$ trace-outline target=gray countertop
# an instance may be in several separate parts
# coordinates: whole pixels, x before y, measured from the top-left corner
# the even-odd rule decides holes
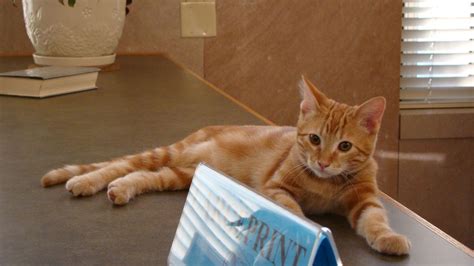
[[[187,71],[162,56],[132,57],[119,57],[120,70],[100,73],[97,90],[41,99],[0,96],[0,265],[59,264],[89,265],[93,264],[122,265],[151,264],[165,265],[167,257],[185,200],[186,192],[170,192],[147,194],[139,197],[123,207],[115,207],[106,198],[105,191],[87,198],[74,198],[61,186],[44,189],[39,184],[40,177],[50,169],[69,163],[84,163],[100,161],[126,154],[136,153],[149,148],[169,144],[204,126],[219,124],[264,124],[259,119],[216,91]],[[382,196],[393,228],[398,232],[405,234],[412,240],[412,250],[410,256],[398,257],[381,255],[371,250],[362,238],[356,235],[344,218],[332,215],[310,217],[315,221],[331,228],[344,265],[474,265],[474,258],[464,250],[409,212],[388,197]],[[30,57],[0,57],[0,72],[26,68],[31,62]]]

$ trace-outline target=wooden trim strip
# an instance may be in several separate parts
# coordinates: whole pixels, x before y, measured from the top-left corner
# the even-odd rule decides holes
[[[266,118],[256,111],[252,109],[252,108],[241,102],[232,96],[216,86],[204,79],[200,76],[192,71],[182,64],[176,61],[168,55],[166,54],[161,55],[165,57],[184,70],[192,75],[210,87],[217,92],[233,102],[265,123],[269,125],[271,125],[275,126],[277,124],[272,121]]]
[[[424,226],[428,229],[436,234],[454,246],[464,252],[468,255],[474,258],[474,251],[449,235],[417,214],[402,204],[381,191],[379,191],[379,195],[399,209],[401,211],[409,216]]]

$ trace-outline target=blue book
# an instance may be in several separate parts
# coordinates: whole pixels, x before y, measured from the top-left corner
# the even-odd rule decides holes
[[[299,217],[235,180],[216,171],[201,163],[197,168],[190,188],[168,259],[169,265],[331,265],[342,265],[330,230],[315,223],[308,219]]]

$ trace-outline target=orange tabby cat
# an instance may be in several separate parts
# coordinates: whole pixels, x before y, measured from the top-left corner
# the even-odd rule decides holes
[[[195,168],[199,162],[204,162],[252,187],[300,215],[315,213],[331,212],[345,215],[353,228],[364,237],[372,248],[383,253],[400,255],[409,253],[410,244],[407,238],[392,231],[389,225],[383,206],[377,198],[376,172],[377,165],[373,157],[377,136],[385,107],[385,99],[381,97],[372,98],[359,106],[348,106],[329,99],[307,80],[303,77],[299,87],[303,96],[297,127],[255,126],[217,126],[205,128],[172,145],[155,149],[106,162],[84,165],[71,165],[51,171],[42,178],[41,182],[44,187],[66,182],[66,189],[76,196],[89,196],[107,187],[108,198],[115,204],[127,204],[129,200],[142,193],[154,191],[187,189],[190,185]]]

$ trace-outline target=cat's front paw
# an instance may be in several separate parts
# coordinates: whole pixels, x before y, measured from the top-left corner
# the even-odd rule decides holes
[[[67,181],[67,182],[65,186],[67,190],[73,194],[75,196],[90,196],[98,192],[101,188],[102,187],[98,186],[88,178],[84,176],[77,176]]]
[[[396,255],[404,255],[408,254],[411,244],[407,237],[396,233],[390,232],[392,233],[387,233],[382,235],[375,239],[374,243],[371,243],[371,247],[380,252],[385,254]]]
[[[128,203],[133,196],[132,190],[131,189],[128,185],[124,183],[119,179],[109,184],[108,188],[107,195],[110,201],[117,205],[124,205]]]

